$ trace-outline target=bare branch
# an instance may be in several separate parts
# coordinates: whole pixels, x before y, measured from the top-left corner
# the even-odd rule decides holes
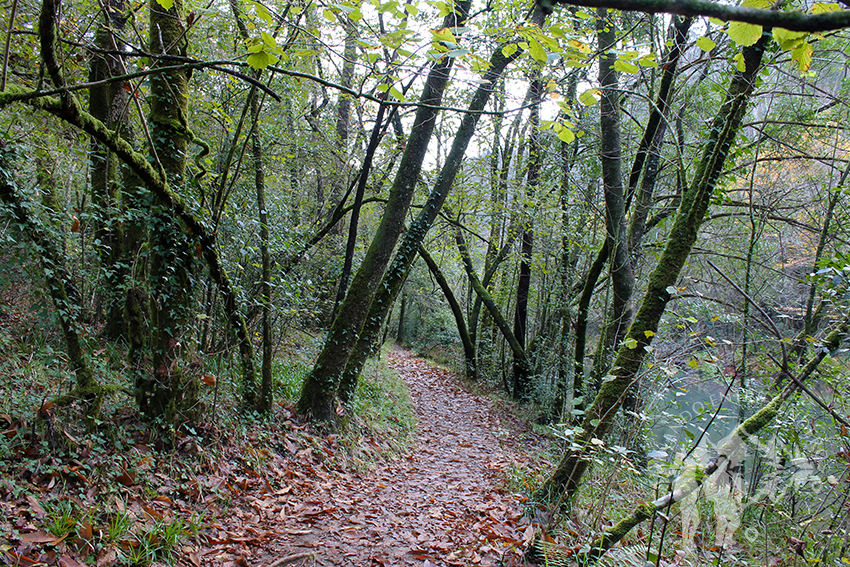
[[[602,7],[624,11],[637,11],[651,13],[668,13],[686,16],[704,16],[716,18],[725,21],[738,21],[770,27],[780,27],[795,31],[815,33],[850,27],[850,10],[813,14],[796,11],[787,12],[726,5],[708,0],[540,0],[541,9],[551,11],[554,4],[559,4],[597,8]]]

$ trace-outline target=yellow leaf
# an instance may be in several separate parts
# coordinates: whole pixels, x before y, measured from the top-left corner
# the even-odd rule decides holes
[[[746,66],[744,61],[743,54],[739,53],[732,59],[735,63],[736,68],[741,72],[746,72]]]
[[[638,343],[636,339],[632,338],[629,338],[624,341],[625,346],[630,349],[633,350],[637,347]]]
[[[687,364],[692,368],[696,369],[699,365],[699,363],[697,359],[696,359],[693,358],[689,360]]]
[[[648,338],[654,337],[656,333],[650,330],[645,330],[644,333],[645,337]]]
[[[173,7],[175,1],[171,0],[157,0],[157,3],[164,8],[164,9],[169,10]]]
[[[808,72],[812,62],[813,54],[813,47],[807,42],[803,42],[802,44],[794,48],[791,53],[792,58],[798,65],[799,70],[803,73]]]
[[[812,7],[812,13],[816,14],[828,12],[838,11],[842,10],[841,6],[837,3],[831,3],[815,2]]]
[[[455,45],[457,45],[457,40],[449,28],[444,28],[440,30],[431,30],[433,40],[436,41],[448,43]]]

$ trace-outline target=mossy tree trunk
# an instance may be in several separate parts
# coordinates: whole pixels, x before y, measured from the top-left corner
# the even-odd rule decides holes
[[[600,109],[600,156],[605,203],[606,239],[609,260],[612,297],[605,327],[600,337],[595,356],[592,380],[597,389],[603,376],[608,370],[612,352],[623,337],[631,318],[630,304],[634,286],[634,277],[629,254],[626,227],[626,198],[621,175],[622,153],[620,136],[619,77],[614,67],[617,57],[613,50],[617,47],[616,27],[606,8],[599,8],[597,12],[597,34],[600,53],[599,66],[599,81],[601,86]]]
[[[163,418],[168,425],[178,419],[192,421],[198,405],[198,387],[196,380],[181,371],[179,359],[187,333],[194,267],[194,244],[181,222],[176,219],[167,204],[154,204],[151,214],[153,230],[150,237],[150,258],[153,374],[140,379],[137,385],[137,400],[141,411],[151,418]],[[151,76],[149,123],[153,142],[152,157],[170,184],[178,189],[186,185],[186,162],[189,138],[188,115],[188,71],[178,70]],[[150,28],[150,48],[153,53],[185,57],[188,43],[183,25],[184,9],[183,0],[175,0],[171,8],[166,10],[157,0],[149,0]]]
[[[592,404],[585,413],[581,434],[575,440],[584,450],[567,453],[552,473],[534,494],[535,501],[570,504],[592,459],[593,440],[604,439],[612,427],[614,418],[628,391],[634,384],[648,347],[658,329],[658,323],[671,297],[670,288],[675,285],[686,260],[697,239],[699,229],[708,209],[715,187],[738,132],[760,68],[765,46],[770,37],[767,32],[756,44],[743,50],[744,72],[737,71],[731,82],[724,101],[712,124],[693,181],[684,195],[660,260],[651,274],[640,308],[626,335],[626,340],[619,348],[608,380],[604,381]]]
[[[298,404],[298,412],[308,414],[316,421],[330,422],[334,419],[336,395],[347,363],[368,314],[372,300],[383,276],[395,246],[404,228],[404,221],[410,205],[436,121],[453,62],[453,58],[445,57],[433,64],[428,75],[416,114],[409,139],[387,202],[386,208],[362,263],[352,280],[350,288],[331,326],[325,344],[303,386]],[[462,25],[467,16],[470,5],[470,0],[460,0],[454,4],[454,12],[446,16],[442,27],[456,27]]]
[[[355,389],[357,380],[368,357],[374,350],[380,334],[380,329],[406,279],[425,236],[430,229],[443,206],[463,162],[463,158],[477,126],[481,111],[485,108],[505,68],[521,54],[519,49],[510,56],[505,56],[500,45],[494,51],[490,60],[491,65],[485,73],[469,104],[469,112],[464,115],[439,176],[421,212],[408,228],[370,306],[369,313],[345,368],[339,390],[342,401],[348,401]]]

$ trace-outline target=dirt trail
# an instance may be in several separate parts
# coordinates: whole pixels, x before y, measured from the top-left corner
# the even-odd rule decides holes
[[[531,534],[520,517],[518,501],[504,488],[504,476],[512,457],[519,453],[519,445],[487,399],[464,391],[455,377],[399,350],[390,354],[389,363],[407,382],[420,421],[415,446],[410,454],[362,475],[330,475],[314,469],[318,482],[299,485],[297,472],[291,489],[279,490],[252,504],[253,511],[246,510],[243,519],[276,534],[275,538],[263,537],[262,552],[235,563],[254,565],[311,565],[384,566],[473,565],[523,565],[516,548]]]

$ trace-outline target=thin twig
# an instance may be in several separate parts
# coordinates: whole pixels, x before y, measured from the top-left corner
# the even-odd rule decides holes
[[[8,65],[10,54],[10,44],[13,26],[17,8],[18,0],[13,0],[10,15],[4,51],[4,57],[2,71],[2,79],[0,79],[0,92],[5,91],[7,76]]]

